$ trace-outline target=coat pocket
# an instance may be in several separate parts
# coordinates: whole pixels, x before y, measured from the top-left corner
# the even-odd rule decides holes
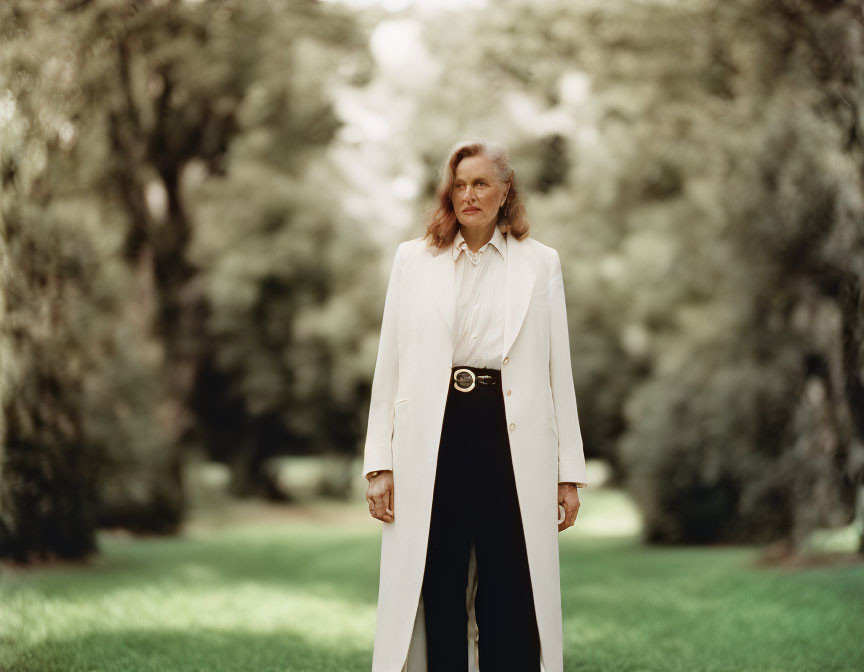
[[[549,424],[551,431],[556,443],[558,442],[559,438],[559,433],[557,417],[553,415],[549,415]]]
[[[400,399],[393,403],[393,428],[391,436],[391,451],[393,463],[394,476],[398,471],[403,451],[403,445],[406,443],[408,427],[407,422],[407,417],[409,409],[408,399]]]
[[[391,437],[394,445],[401,439],[405,431],[404,427],[405,421],[405,416],[408,410],[408,399],[401,399],[393,403],[393,429]]]

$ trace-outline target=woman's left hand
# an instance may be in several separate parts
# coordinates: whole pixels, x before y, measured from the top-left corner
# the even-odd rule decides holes
[[[580,506],[580,502],[578,492],[578,487],[574,484],[566,483],[558,484],[558,503],[565,509],[565,518],[563,522],[559,523],[558,530],[560,532],[574,525]]]

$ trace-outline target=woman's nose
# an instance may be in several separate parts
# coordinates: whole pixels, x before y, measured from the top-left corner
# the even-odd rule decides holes
[[[464,196],[464,200],[469,201],[474,197],[474,193],[472,187],[468,186],[466,186],[466,188]]]

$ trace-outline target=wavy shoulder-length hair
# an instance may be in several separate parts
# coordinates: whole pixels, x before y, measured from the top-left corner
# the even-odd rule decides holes
[[[426,215],[426,232],[423,239],[429,239],[429,244],[441,248],[449,246],[454,239],[459,228],[459,222],[453,207],[451,196],[457,167],[464,158],[481,155],[489,159],[495,167],[498,180],[509,185],[505,203],[498,209],[497,224],[503,235],[512,234],[518,241],[528,235],[529,227],[521,192],[517,184],[515,172],[511,166],[506,148],[499,143],[481,138],[457,141],[451,147],[446,158],[441,165],[435,199],[435,203]]]

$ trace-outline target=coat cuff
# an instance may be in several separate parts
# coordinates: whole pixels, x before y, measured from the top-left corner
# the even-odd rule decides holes
[[[586,487],[588,482],[584,459],[576,458],[559,457],[558,480],[559,483],[582,483]]]
[[[367,451],[362,470],[362,472],[365,478],[370,473],[374,471],[393,471],[392,460],[386,459],[384,455],[375,456],[372,451]],[[379,451],[382,452],[390,452],[388,451]]]
[[[364,468],[364,478],[368,478],[369,474],[373,472],[389,471],[393,472],[391,467],[374,467],[372,468]]]

